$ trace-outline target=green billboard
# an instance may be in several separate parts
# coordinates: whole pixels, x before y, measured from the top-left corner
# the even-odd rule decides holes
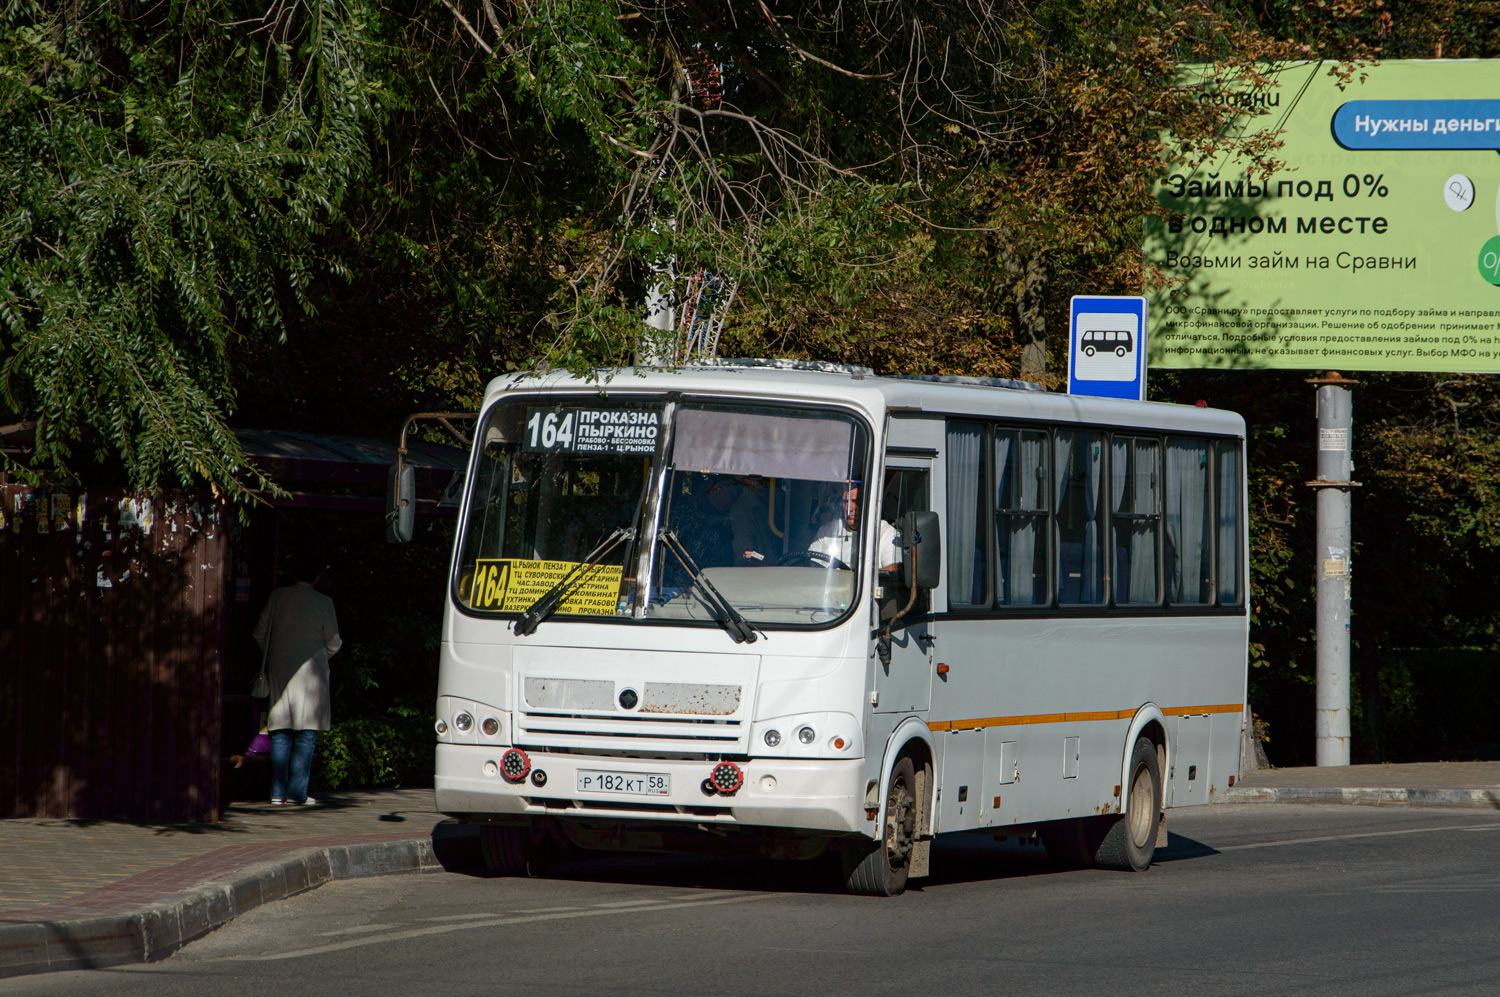
[[[1341,90],[1325,64],[1291,64],[1276,71],[1279,86],[1269,93],[1245,98],[1244,127],[1277,131],[1284,144],[1275,157],[1286,165],[1269,176],[1253,176],[1234,160],[1179,167],[1159,182],[1158,199],[1169,217],[1147,220],[1144,247],[1149,270],[1150,364],[1159,367],[1281,368],[1453,372],[1500,372],[1500,61],[1392,61],[1371,66]],[[1234,101],[1237,95],[1201,91],[1195,99]]]

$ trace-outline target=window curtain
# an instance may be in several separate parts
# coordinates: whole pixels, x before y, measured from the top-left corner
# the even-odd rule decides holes
[[[1042,433],[1024,432],[1019,434],[1019,445],[1012,443],[1013,451],[1018,459],[1011,495],[1015,498],[1017,514],[1010,517],[1007,541],[1009,545],[1007,570],[1011,585],[1007,593],[1007,602],[1016,605],[1036,605],[1048,602],[1045,547],[1042,531],[1046,521],[1045,484],[1046,435]]]
[[[1217,554],[1218,600],[1223,605],[1237,605],[1241,601],[1240,592],[1242,577],[1240,558],[1240,533],[1239,524],[1241,513],[1239,454],[1235,444],[1220,444],[1217,449],[1218,489],[1218,521]]]
[[[1064,505],[1068,498],[1067,485],[1073,463],[1074,441],[1075,433],[1059,431],[1056,435],[1053,473],[1054,483],[1053,499],[1057,525],[1058,542],[1057,593],[1060,602],[1076,602],[1079,598],[1072,575],[1077,571],[1081,574],[1081,553],[1076,542],[1064,528]]]
[[[947,490],[949,545],[949,603],[954,606],[973,607],[983,595],[983,553],[980,549],[979,516],[981,449],[983,442],[982,427],[977,424],[950,423],[947,436]]]
[[[1102,602],[1104,577],[1100,525],[1102,470],[1102,435],[1094,433],[1058,432],[1056,448],[1057,464],[1054,470],[1055,500],[1059,526],[1058,594],[1061,601],[1085,604]],[[1069,515],[1080,512],[1084,518],[1081,524],[1069,524]],[[1076,488],[1081,494],[1073,495],[1069,488]]]
[[[1100,533],[1100,503],[1103,465],[1102,450],[1102,437],[1097,434],[1081,434],[1083,442],[1082,455],[1087,462],[1086,487],[1085,497],[1088,520],[1085,528],[1084,587],[1083,601],[1091,603],[1102,602],[1104,582],[1102,540]]]
[[[1117,567],[1116,602],[1130,604],[1154,604],[1157,600],[1157,537],[1160,508],[1158,492],[1158,456],[1156,444],[1148,440],[1116,439],[1113,445],[1112,478]]]
[[[1016,493],[1019,487],[1018,470],[1014,463],[1019,457],[1015,431],[996,431],[995,436],[995,463],[997,482],[996,510],[997,514],[997,537],[1000,547],[998,564],[999,574],[999,588],[996,601],[1004,606],[1019,601],[1022,577],[1017,565],[1018,519],[1014,514],[1017,503]]]
[[[1166,521],[1168,546],[1173,555],[1169,568],[1169,600],[1181,604],[1201,604],[1209,601],[1210,594],[1207,588],[1208,523],[1205,511],[1208,484],[1207,463],[1207,443],[1200,441],[1170,439],[1167,446],[1167,502]]]
[[[842,481],[856,476],[855,459],[857,428],[853,421],[841,416],[790,415],[775,411],[683,407],[677,414],[672,467],[686,471],[826,481]]]

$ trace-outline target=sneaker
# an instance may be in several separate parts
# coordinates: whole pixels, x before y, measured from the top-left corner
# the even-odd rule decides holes
[[[316,806],[320,802],[315,798],[309,796],[302,800],[298,801],[293,801],[293,805],[306,806]]]
[[[268,802],[272,806],[281,806],[285,804],[285,800],[278,798],[273,798]]]

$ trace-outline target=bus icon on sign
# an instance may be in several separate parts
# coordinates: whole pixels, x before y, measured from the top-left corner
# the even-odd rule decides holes
[[[1081,338],[1081,350],[1086,357],[1094,357],[1098,351],[1114,352],[1117,357],[1124,357],[1133,350],[1133,338],[1130,332],[1115,330],[1089,330]]]
[[[1074,373],[1080,379],[1099,381],[1133,381],[1137,375],[1137,360],[1135,353],[1140,333],[1139,318],[1133,314],[1116,312],[1112,313],[1086,312],[1078,314],[1075,333],[1077,337]]]

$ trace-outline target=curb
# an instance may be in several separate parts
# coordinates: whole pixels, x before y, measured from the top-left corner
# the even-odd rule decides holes
[[[161,960],[227,922],[255,908],[317,888],[335,880],[404,873],[434,872],[443,870],[431,839],[419,839],[312,847],[293,851],[279,859],[250,866],[226,878],[213,880],[128,913],[65,921],[45,921],[0,925],[0,978],[47,972],[97,968]]]
[[[1369,806],[1424,806],[1478,808],[1500,810],[1500,789],[1364,788],[1340,788],[1244,787],[1220,791],[1214,798],[1215,803],[1266,803],[1341,804]]]

